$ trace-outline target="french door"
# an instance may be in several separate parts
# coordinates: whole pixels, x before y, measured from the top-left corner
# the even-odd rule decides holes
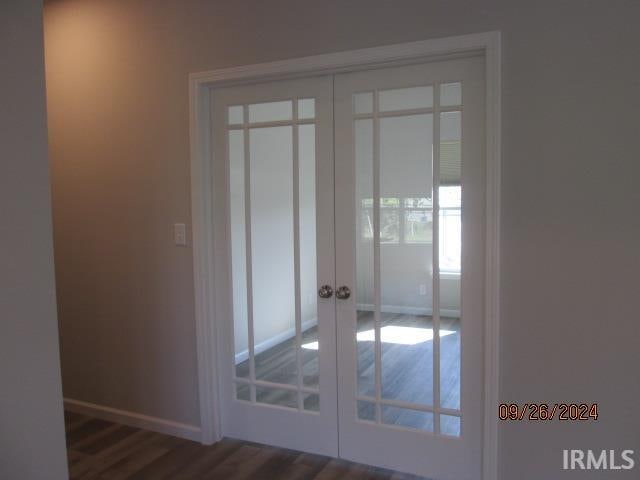
[[[218,318],[222,319],[219,339],[222,431],[227,436],[334,456],[338,455],[335,306],[333,297],[322,298],[316,293],[322,285],[335,284],[333,123],[332,77],[312,78],[217,90],[212,95],[214,171],[217,192],[215,213],[217,273],[226,280],[218,282]]]
[[[474,480],[481,478],[481,440],[483,413],[483,305],[484,199],[483,62],[481,57],[338,75],[335,85],[336,208],[336,284],[350,286],[352,295],[337,302],[340,455],[351,460],[406,471],[437,479]]]
[[[223,319],[219,328],[221,428],[226,436],[334,456],[438,479],[475,480],[481,478],[483,406],[483,330],[485,190],[484,153],[484,62],[480,56],[422,64],[218,89],[212,95],[215,194],[217,318]]]

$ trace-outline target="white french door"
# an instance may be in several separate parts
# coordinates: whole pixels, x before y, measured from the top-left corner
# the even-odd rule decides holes
[[[212,94],[215,199],[214,209],[217,305],[220,397],[222,433],[226,436],[329,455],[442,480],[478,480],[481,476],[483,405],[484,252],[485,248],[484,61],[480,56],[413,65],[217,89]]]
[[[343,458],[445,480],[478,480],[481,476],[483,401],[484,167],[484,71],[482,58],[470,58],[339,75],[335,78],[336,212],[336,281],[352,290],[349,298],[337,301],[339,452]]]
[[[216,90],[212,96],[214,172],[216,183],[215,211],[217,276],[217,316],[222,319],[219,338],[222,432],[227,436],[334,456],[338,455],[336,385],[335,306],[333,297],[321,298],[316,293],[321,285],[332,286],[335,281],[332,77],[327,76]]]

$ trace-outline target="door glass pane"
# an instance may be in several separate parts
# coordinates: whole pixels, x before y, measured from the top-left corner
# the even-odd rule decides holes
[[[296,391],[275,388],[256,386],[256,402],[260,403],[296,408],[298,407],[298,395]]]
[[[228,124],[233,125],[238,124],[242,124],[244,121],[244,113],[243,106],[232,106],[228,107]]]
[[[354,114],[365,114],[372,113],[373,109],[373,92],[363,92],[361,93],[357,93],[353,95],[354,103]]]
[[[432,181],[432,144],[433,116],[428,114],[380,118],[380,174],[381,218],[386,210],[394,213],[397,223],[393,227],[394,234],[389,234],[390,222],[381,220],[380,247],[382,386],[382,398],[397,400],[424,405],[433,405],[433,389],[432,258],[432,235],[428,220],[431,213]],[[399,416],[405,424],[411,419],[423,421],[428,415],[409,411]],[[416,424],[415,428],[424,428]]]
[[[308,99],[302,99],[298,100],[298,119],[311,119],[315,117],[315,101],[312,97]]]
[[[461,418],[456,416],[442,415],[440,417],[440,427],[442,435],[455,436],[460,436],[461,424]]]
[[[287,384],[297,384],[297,367],[295,343],[295,296],[284,292],[295,292],[294,275],[293,208],[293,173],[292,126],[258,128],[249,130],[250,148],[251,235],[251,251],[255,364],[255,379]]]
[[[460,186],[461,172],[461,112],[458,111],[454,112],[445,112],[440,114],[441,129],[440,157],[440,185],[445,186]]]
[[[250,386],[247,384],[236,384],[236,396],[237,400],[250,401]]]
[[[434,423],[433,418],[433,413],[408,409],[404,408],[399,408],[394,406],[382,405],[382,423],[427,431],[433,431],[433,427]]]
[[[318,359],[319,351],[317,327],[318,314],[317,307],[317,273],[316,250],[316,189],[315,160],[315,125],[299,125],[299,232],[300,264],[300,293],[302,340],[301,354],[303,377],[303,385],[309,387],[319,387],[319,366]]]
[[[385,90],[379,92],[379,108],[381,112],[399,110],[422,108],[428,108],[433,106],[433,86],[422,86],[420,87],[414,87],[397,89]]]
[[[309,412],[319,412],[319,354],[317,289],[316,220],[316,124],[293,125],[293,99],[279,102],[257,103],[248,106],[249,123],[290,120],[289,124],[239,129],[229,128],[228,134],[231,261],[232,265],[235,374],[237,378],[249,379],[249,383],[237,383],[235,399],[287,406]],[[315,118],[315,98],[296,99],[299,119]],[[234,124],[245,120],[242,106],[228,107],[228,121]],[[293,389],[274,386],[256,385],[257,381],[293,386]]]
[[[360,213],[357,217],[356,248],[356,283],[357,329],[358,381],[358,394],[366,396],[375,396],[375,377],[376,373],[373,312],[374,306],[373,278],[373,230],[374,226],[373,207],[373,121],[370,119],[354,120],[355,163],[356,173],[356,211]]]
[[[248,108],[249,112],[249,123],[275,121],[292,120],[292,102],[288,100],[286,101],[272,102],[251,104]]]
[[[461,211],[462,205],[461,164],[461,112],[441,113],[440,167],[441,173],[441,185],[439,191],[439,240],[441,341],[440,346],[440,399],[442,408],[460,409],[461,346],[460,341],[461,283],[462,223]],[[441,432],[445,433],[443,424]]]
[[[320,404],[319,395],[317,394],[309,394],[305,393],[303,401],[303,409],[310,411],[319,412],[319,408]]]
[[[358,417],[360,420],[371,421],[375,421],[376,414],[375,409],[375,403],[371,402],[363,401],[357,401]]]
[[[233,301],[234,332],[236,376],[245,378],[249,376],[248,348],[247,290],[245,221],[244,142],[244,132],[240,130],[232,130],[228,132],[230,181],[230,212]]]
[[[448,84],[442,84],[440,87],[440,102],[442,106],[454,106],[461,105],[462,101],[462,87],[461,83],[452,83]]]

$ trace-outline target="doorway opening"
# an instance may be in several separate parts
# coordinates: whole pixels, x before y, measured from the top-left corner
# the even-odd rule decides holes
[[[210,422],[209,441],[224,435],[332,455],[437,478],[490,478],[495,455],[495,429],[485,412],[497,396],[497,240],[496,91],[495,72],[485,71],[496,52],[497,36],[458,39],[467,53],[425,62],[424,47],[411,63],[401,57],[399,66],[356,65],[351,73],[339,73],[269,81],[258,75],[247,85],[231,86],[228,77],[244,75],[237,72],[211,74],[192,79],[194,162],[194,239],[197,285],[200,310],[199,355],[206,363],[203,399],[203,424]],[[385,444],[390,455],[382,459],[375,454]],[[454,467],[455,458],[468,458],[466,466]],[[283,72],[296,68],[281,62]]]

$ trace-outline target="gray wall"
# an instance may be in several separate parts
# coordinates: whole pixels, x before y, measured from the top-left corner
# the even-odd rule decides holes
[[[60,373],[53,262],[51,210],[47,150],[42,19],[42,5],[40,1],[4,0],[0,3],[0,414],[0,479],[67,479],[67,471]]]
[[[196,71],[392,43],[500,29],[504,40],[502,288],[502,396],[507,401],[599,401],[603,416],[594,423],[502,423],[500,468],[503,480],[553,478],[632,478],[629,472],[563,474],[559,472],[562,448],[640,448],[640,417],[636,410],[640,397],[640,387],[634,367],[640,362],[638,315],[640,304],[640,223],[638,219],[640,162],[639,113],[640,3],[634,0],[599,1],[589,0],[461,0],[437,1],[331,0],[145,1],[57,0],[45,9],[55,232],[65,394],[71,397],[190,423],[198,423],[197,387],[191,250],[172,247],[170,224],[190,216],[187,74]]]

